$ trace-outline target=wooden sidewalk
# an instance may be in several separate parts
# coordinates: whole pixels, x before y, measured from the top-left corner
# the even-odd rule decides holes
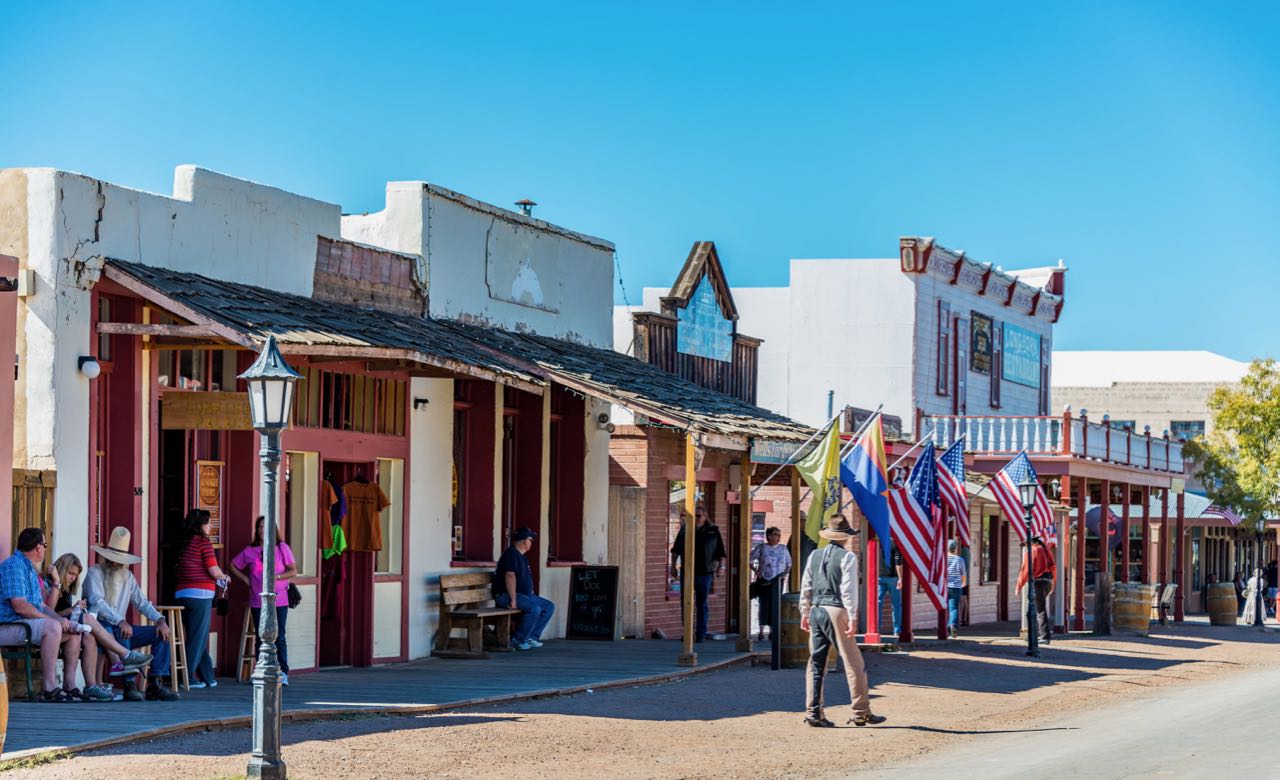
[[[748,655],[734,651],[734,641],[708,641],[697,645],[699,667],[688,669],[675,665],[680,646],[678,641],[634,640],[607,642],[557,640],[529,652],[496,654],[489,660],[430,659],[365,669],[341,669],[294,676],[283,694],[286,719],[303,719],[351,713],[422,712],[517,698],[578,692],[587,688],[660,681],[745,660]],[[35,704],[20,700],[12,700],[4,760],[28,757],[51,751],[80,751],[192,728],[248,725],[253,686],[224,678],[216,689],[192,690],[178,702]]]

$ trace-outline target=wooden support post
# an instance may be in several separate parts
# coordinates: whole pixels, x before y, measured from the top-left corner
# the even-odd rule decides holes
[[[685,462],[685,490],[684,549],[681,554],[682,561],[681,594],[683,609],[683,624],[682,651],[677,660],[679,666],[697,666],[697,655],[694,650],[695,614],[696,609],[694,575],[695,571],[695,550],[696,526],[695,519],[697,483],[696,476],[696,447],[694,433],[686,433]]]
[[[806,561],[802,560],[802,540],[804,536],[804,526],[800,516],[800,488],[801,478],[797,469],[792,467],[790,471],[791,475],[791,534],[789,542],[792,565],[789,577],[789,592],[798,593],[800,589],[802,573]]]
[[[1161,502],[1161,522],[1158,543],[1157,581],[1161,589],[1169,582],[1168,559],[1169,526],[1168,501],[1168,488],[1163,488]]]
[[[1176,586],[1174,618],[1175,622],[1182,622],[1184,618],[1184,611],[1186,599],[1185,586],[1185,573],[1184,569],[1185,559],[1184,504],[1185,492],[1181,491],[1177,494],[1176,505],[1176,544],[1174,548],[1174,573],[1173,580]]]
[[[914,637],[912,628],[913,612],[912,608],[914,588],[913,579],[913,574],[909,566],[903,565],[900,578],[902,606],[901,610],[899,642],[904,643],[913,642]]]
[[[1073,630],[1085,631],[1084,592],[1085,584],[1086,528],[1086,516],[1089,497],[1086,478],[1080,477],[1077,481],[1077,512],[1076,535],[1074,539],[1076,552],[1075,559],[1073,601]]]
[[[740,517],[737,582],[738,590],[738,624],[739,634],[735,649],[739,652],[752,652],[752,642],[750,608],[751,604],[749,589],[751,569],[749,563],[753,525],[752,516],[751,471],[750,450],[743,452],[741,459],[741,479],[739,513]]]
[[[1111,553],[1111,531],[1110,520],[1111,514],[1110,505],[1112,500],[1111,493],[1111,482],[1105,479],[1100,481],[1100,494],[1101,504],[1099,514],[1098,532],[1099,538],[1099,556],[1098,571],[1107,573],[1109,583],[1113,575],[1113,563]],[[1097,585],[1095,581],[1095,600],[1097,597]]]
[[[1132,489],[1131,485],[1125,484],[1123,487],[1121,555],[1122,563],[1120,582],[1127,584],[1130,580],[1130,524]]]
[[[868,644],[879,644],[882,640],[879,630],[880,605],[878,597],[878,572],[879,560],[881,556],[879,540],[868,536],[865,544],[866,554],[865,568],[866,574],[866,606],[864,642]],[[871,532],[868,526],[867,533]]]
[[[1143,584],[1151,585],[1153,569],[1150,565],[1151,551],[1150,487],[1145,485],[1141,489],[1142,513],[1142,555],[1140,563],[1140,580]]]

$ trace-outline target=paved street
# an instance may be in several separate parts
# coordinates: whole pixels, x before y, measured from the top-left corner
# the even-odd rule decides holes
[[[892,768],[853,774],[858,778],[892,780],[896,778],[939,777],[1000,779],[1038,777],[1119,778],[1156,777],[1198,778],[1243,777],[1276,777],[1275,710],[1280,697],[1280,670],[1271,668],[1190,686],[1171,688],[1131,701],[1050,720],[1036,728],[981,737],[956,748],[933,752],[927,760],[906,762]]]

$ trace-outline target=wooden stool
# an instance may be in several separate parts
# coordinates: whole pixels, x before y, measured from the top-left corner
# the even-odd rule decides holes
[[[245,610],[240,647],[240,652],[237,667],[237,682],[247,682],[252,674],[256,660],[256,648],[257,628],[251,618],[251,610]]]
[[[156,609],[161,612],[170,627],[170,677],[171,683],[176,690],[180,683],[184,690],[190,691],[187,660],[185,646],[185,636],[182,618],[183,606],[160,606],[156,605]]]

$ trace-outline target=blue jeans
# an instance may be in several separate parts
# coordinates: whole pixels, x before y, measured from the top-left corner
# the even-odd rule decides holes
[[[902,592],[898,587],[899,581],[897,577],[888,577],[880,576],[878,580],[878,589],[877,602],[881,605],[887,593],[891,601],[893,620],[893,632],[895,636],[901,633]]]
[[[963,591],[963,587],[947,587],[947,602],[949,614],[948,627],[954,627],[958,626],[959,614],[959,606]]]
[[[708,628],[708,599],[712,584],[714,575],[699,575],[694,578],[696,604],[696,631],[695,636],[697,641],[701,641],[705,638]]]
[[[150,675],[153,680],[158,676],[171,676],[169,643],[160,639],[156,626],[132,626],[132,637],[125,639],[118,625],[111,627],[114,637],[127,649],[147,648],[152,656],[152,662],[150,668]]]
[[[519,644],[529,639],[540,640],[542,634],[554,613],[555,607],[553,602],[540,596],[522,594],[518,593],[516,607],[523,611],[519,625],[513,637],[513,642]],[[508,594],[504,593],[495,598],[495,604],[501,608],[511,608],[510,601]]]
[[[288,675],[289,669],[287,658],[286,626],[289,609],[286,605],[276,607],[276,614],[278,627],[276,643],[277,654],[281,671]],[[251,608],[251,618],[255,627],[260,626],[260,608]]]
[[[208,683],[215,681],[214,667],[208,652],[208,639],[213,599],[195,598],[175,598],[176,604],[183,607],[182,616],[184,627],[188,663],[192,665],[192,677],[194,681]]]

